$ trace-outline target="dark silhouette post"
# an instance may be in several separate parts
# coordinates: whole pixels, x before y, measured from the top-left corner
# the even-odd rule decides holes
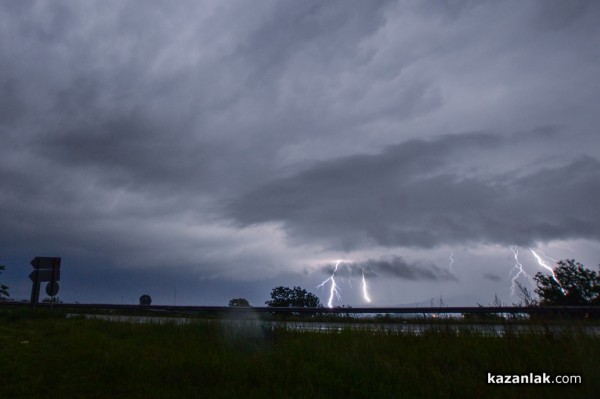
[[[49,282],[46,288],[46,293],[52,297],[58,293],[59,287],[58,282],[60,279],[60,273],[61,257],[35,257],[30,263],[34,269],[32,273],[28,276],[32,281],[32,289],[30,301],[33,306],[39,302],[39,291],[41,282]]]

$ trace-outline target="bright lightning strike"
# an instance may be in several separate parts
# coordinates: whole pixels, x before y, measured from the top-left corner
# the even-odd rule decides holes
[[[318,285],[317,288],[321,288],[325,287],[330,282],[329,295],[327,305],[329,308],[333,308],[333,304],[335,297],[339,301],[341,301],[340,287],[336,281],[336,274],[340,268],[342,263],[345,264],[348,269],[350,276],[348,283],[352,289],[351,279],[352,281],[352,269],[350,264],[342,260],[337,260],[335,264],[333,272],[332,271],[331,276]],[[361,287],[362,297],[365,302],[370,303],[371,299],[369,294],[367,282],[365,276],[364,267],[362,271]],[[344,282],[343,275],[342,276],[342,283]]]
[[[368,293],[368,289],[365,278],[364,271],[363,269],[362,276],[362,289],[363,299],[370,304],[371,300]]]
[[[559,285],[560,289],[564,292],[564,291],[561,285],[557,279],[553,269],[531,248],[529,248],[531,252],[536,259],[539,265],[550,272],[552,276],[552,279]]]
[[[554,262],[558,262],[558,260],[546,255],[545,253],[540,250],[537,251],[545,258],[550,260]]]
[[[334,295],[339,300],[341,300],[341,297],[339,293],[337,285],[335,281],[335,273],[337,272],[339,264],[340,264],[341,260],[338,260],[335,265],[334,271],[330,277],[317,286],[317,288],[319,288],[324,287],[327,282],[331,280],[330,293],[329,299],[327,304],[329,308],[333,308],[333,303]]]
[[[452,266],[454,262],[453,253],[452,249],[450,253],[450,261],[449,268],[452,272],[453,271],[453,267]]]
[[[518,258],[518,249],[514,246],[510,248],[513,253],[515,261],[513,268],[509,274],[509,278],[516,270],[516,274],[512,277],[511,292],[511,296],[515,297],[515,290],[517,283],[517,279],[522,275],[529,277],[527,273],[524,271],[523,266],[520,262]]]

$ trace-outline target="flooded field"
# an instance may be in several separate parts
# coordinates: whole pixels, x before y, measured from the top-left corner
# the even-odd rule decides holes
[[[444,332],[477,334],[487,336],[502,336],[508,333],[529,333],[558,335],[563,334],[582,333],[600,337],[600,325],[582,325],[578,323],[572,324],[565,323],[558,324],[512,323],[507,322],[489,323],[468,323],[449,320],[445,322],[395,322],[391,323],[375,322],[322,322],[286,321],[271,321],[247,319],[207,319],[183,317],[145,316],[86,314],[77,314],[69,313],[65,317],[92,319],[129,323],[182,324],[200,323],[213,324],[219,324],[226,328],[232,328],[264,330],[285,329],[294,331],[332,333],[348,330],[359,331],[370,331],[383,334],[413,334],[418,335],[427,332]]]

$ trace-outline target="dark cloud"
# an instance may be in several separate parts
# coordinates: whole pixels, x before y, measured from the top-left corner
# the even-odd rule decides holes
[[[344,1],[336,0],[324,3],[317,0],[312,0],[299,3],[293,2],[276,3],[263,24],[250,35],[237,50],[237,54],[247,60],[255,69],[246,83],[255,87],[267,83],[263,79],[281,78],[281,73],[289,62],[302,51],[307,50],[326,63],[337,63],[355,51],[358,42],[364,37],[373,33],[385,23],[384,12],[386,6],[393,2],[386,0],[377,0],[367,4],[360,1]],[[275,68],[280,72],[274,74]]]
[[[600,189],[600,161],[589,156],[533,171],[515,170],[496,176],[466,176],[448,168],[450,158],[463,159],[478,151],[480,156],[491,148],[500,151],[512,142],[496,135],[466,134],[441,137],[434,140],[416,140],[389,148],[379,154],[347,157],[324,163],[292,177],[275,181],[247,194],[231,205],[231,215],[244,225],[273,221],[283,222],[290,235],[301,241],[321,241],[349,249],[366,245],[432,247],[445,244],[468,243],[486,243],[530,245],[537,241],[585,238],[600,239],[600,212],[596,204]]]
[[[485,279],[496,282],[502,281],[502,278],[499,276],[495,274],[491,273],[484,273],[483,276]]]
[[[390,277],[399,278],[404,280],[421,281],[445,281],[458,280],[449,271],[441,268],[432,263],[418,262],[410,263],[399,257],[395,257],[390,260],[370,260],[358,264],[357,267],[364,268],[366,277]]]
[[[457,281],[457,279],[452,273],[445,269],[443,269],[432,263],[420,261],[412,262],[407,261],[401,257],[397,256],[389,259],[371,259],[359,262],[339,262],[336,270],[335,265],[327,265],[320,269],[329,276],[335,272],[336,276],[348,278],[359,278],[364,274],[365,278],[396,278],[409,281]]]
[[[447,1],[443,2],[345,1],[179,2],[110,0],[78,2],[0,1],[0,255],[12,260],[56,253],[81,266],[80,280],[89,268],[104,267],[107,283],[124,271],[163,267],[176,274],[229,281],[313,268],[325,259],[340,257],[339,250],[364,249],[358,260],[396,254],[396,247],[431,248],[442,245],[491,243],[524,245],[561,239],[585,238],[597,242],[598,147],[599,3],[594,1],[546,2]],[[421,265],[409,263],[405,269],[437,272],[420,252]],[[462,258],[464,270],[477,267]]]
[[[0,99],[0,124],[5,125],[9,125],[17,120],[24,112],[24,105],[25,105],[20,97],[20,91],[17,86],[17,82],[15,80],[5,79],[4,82],[0,81],[0,91],[2,95]]]
[[[596,1],[590,0],[575,0],[567,2],[540,2],[540,13],[539,11],[537,22],[541,28],[551,30],[563,29],[572,24],[579,22],[587,14],[591,16],[597,16],[600,9]]]
[[[37,141],[33,147],[40,155],[49,158],[58,164],[70,168],[83,168],[95,173],[109,185],[144,191],[156,192],[175,187],[186,187],[185,191],[199,194],[215,188],[209,176],[219,150],[216,144],[199,143],[185,131],[173,132],[179,127],[148,123],[150,119],[141,115],[131,114],[122,116],[117,115],[107,120],[102,119],[54,134]],[[173,134],[181,138],[173,141]]]

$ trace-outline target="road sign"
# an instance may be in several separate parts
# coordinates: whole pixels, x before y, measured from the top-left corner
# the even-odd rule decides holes
[[[54,296],[58,293],[59,289],[59,284],[56,282],[49,282],[46,287],[46,292],[48,296]]]
[[[36,257],[29,263],[36,269],[47,269],[60,268],[61,258],[59,257]]]
[[[48,286],[45,288],[49,296],[54,296],[58,291],[58,285],[57,283],[60,279],[60,271],[61,257],[35,257],[30,263],[35,270],[28,276],[33,281],[31,297],[31,302],[34,306],[38,302],[39,298],[40,282],[49,282]]]
[[[39,269],[31,272],[29,277],[34,283],[37,279],[38,282],[46,282],[54,280],[55,281],[60,281],[60,269],[55,271],[52,269]],[[54,278],[52,277],[54,273]]]

